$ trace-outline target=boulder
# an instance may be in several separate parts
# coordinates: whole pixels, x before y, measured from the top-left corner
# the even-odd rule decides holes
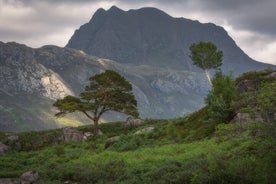
[[[152,132],[155,128],[151,126],[149,127],[147,127],[142,129],[135,132],[134,135],[140,135],[138,134],[148,133]]]
[[[80,131],[72,127],[67,127],[63,128],[63,139],[65,142],[72,141],[82,141],[83,139],[83,133]]]
[[[135,126],[139,125],[143,123],[143,120],[138,118],[135,118],[131,116],[127,118],[125,124],[125,126]]]
[[[249,113],[246,113],[238,112],[232,121],[233,122],[245,123],[250,122],[263,123],[265,122],[263,118],[262,118],[260,114],[255,114],[254,116]]]
[[[28,171],[24,173],[23,173],[20,178],[21,182],[21,184],[31,184],[38,180],[39,179],[39,175],[38,172],[34,171]]]
[[[17,151],[21,150],[22,146],[20,142],[19,137],[18,135],[11,135],[7,137],[7,142],[6,142],[13,150],[17,150]]]
[[[267,77],[271,78],[269,77],[273,78],[276,78],[276,72],[274,72],[270,73]]]
[[[96,135],[103,135],[103,132],[100,130],[98,130],[98,134]]]
[[[88,140],[89,138],[94,136],[95,135],[91,132],[85,132],[83,136],[83,140]]]
[[[7,139],[8,141],[13,142],[17,142],[19,140],[19,136],[17,135],[10,135],[12,136],[8,136]]]
[[[112,137],[111,137],[107,140],[110,141],[116,141],[120,139],[120,136],[114,136]]]
[[[256,80],[243,80],[241,81],[236,85],[236,89],[238,93],[242,93],[247,92],[254,91],[258,90],[259,86],[259,82]]]
[[[2,155],[9,151],[10,149],[10,147],[0,142],[0,155]]]
[[[0,184],[20,184],[20,182],[18,178],[0,178]]]

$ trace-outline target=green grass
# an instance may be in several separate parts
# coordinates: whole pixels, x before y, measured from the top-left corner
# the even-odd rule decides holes
[[[192,183],[269,183],[273,182],[275,178],[274,174],[276,161],[275,126],[271,125],[249,124],[243,126],[238,124],[220,124],[211,138],[207,138],[190,142],[179,138],[178,142],[171,140],[170,136],[163,133],[159,138],[155,139],[148,135],[134,135],[130,133],[136,130],[131,130],[127,133],[123,127],[117,126],[117,132],[122,133],[124,132],[128,139],[129,148],[134,148],[130,145],[136,143],[134,139],[139,139],[142,143],[133,149],[122,149],[125,140],[119,139],[117,142],[123,145],[104,148],[109,138],[106,136],[99,136],[86,142],[75,142],[63,143],[45,147],[36,151],[14,151],[6,155],[0,156],[0,177],[17,177],[27,170],[36,170],[40,173],[41,177],[38,183],[62,183],[65,181],[75,181],[79,183]],[[106,131],[111,130],[112,125],[104,125]],[[181,124],[181,122],[178,118],[174,123]],[[49,132],[41,136],[49,136]],[[114,128],[119,123],[113,123]],[[149,123],[148,121],[147,125],[155,125]]]

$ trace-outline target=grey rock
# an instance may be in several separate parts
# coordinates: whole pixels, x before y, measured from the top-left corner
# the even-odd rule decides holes
[[[104,133],[100,130],[99,129],[97,135],[103,135]]]
[[[262,118],[260,114],[255,114],[253,115],[249,113],[243,113],[239,112],[239,114],[238,112],[232,121],[233,122],[237,122],[242,124],[250,122],[260,123],[264,123],[265,122],[263,118]]]
[[[23,173],[20,178],[21,182],[21,184],[31,184],[38,180],[39,179],[39,175],[38,172],[34,171],[28,171],[24,173]]]
[[[72,141],[82,141],[83,139],[83,133],[72,127],[66,127],[64,128],[63,129],[63,137],[65,142]]]
[[[138,118],[134,118],[131,116],[127,118],[125,124],[125,126],[131,126],[129,127],[134,126],[135,126],[139,125],[143,123],[143,120]]]
[[[2,155],[9,151],[10,149],[10,147],[0,142],[0,155]]]
[[[20,184],[20,180],[17,178],[0,178],[0,184]]]
[[[237,92],[239,93],[243,93],[253,91],[257,91],[259,86],[259,84],[257,80],[243,80],[239,82],[236,86]]]
[[[112,141],[116,141],[120,139],[120,136],[114,136],[112,137],[111,137],[107,140]]]
[[[155,128],[151,126],[149,127],[147,127],[142,129],[135,132],[134,135],[145,134],[143,133],[148,133],[152,132]]]
[[[22,146],[20,142],[19,137],[18,135],[11,135],[7,137],[7,141],[6,143],[12,148],[10,149],[17,150],[21,150]]]
[[[8,136],[7,139],[9,142],[15,142],[19,140],[19,136],[17,135],[10,135],[12,136]]]
[[[95,135],[91,132],[84,132],[83,136],[83,140],[88,140],[89,138],[94,136]]]

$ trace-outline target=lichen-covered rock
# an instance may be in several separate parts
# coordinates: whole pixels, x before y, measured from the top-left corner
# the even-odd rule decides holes
[[[10,147],[0,142],[0,155],[2,155],[9,151],[10,149]]]
[[[39,175],[38,172],[34,171],[28,171],[24,173],[23,173],[20,178],[21,182],[21,184],[31,184],[38,180],[39,179]]]
[[[11,142],[15,142],[19,140],[19,136],[17,135],[10,135],[12,136],[8,136],[7,139],[7,140]]]
[[[65,142],[72,141],[82,141],[83,139],[83,133],[80,131],[72,127],[67,127],[63,128],[63,139]]]
[[[135,126],[139,125],[143,123],[143,120],[138,118],[135,118],[131,116],[129,117],[128,117],[125,123],[125,126]]]
[[[239,114],[238,112],[232,121],[233,122],[243,123],[252,122],[259,123],[263,123],[265,122],[263,118],[262,118],[260,114],[255,114],[253,115],[249,113],[243,113],[239,112]]]
[[[135,132],[134,135],[145,134],[143,133],[148,133],[152,132],[155,128],[151,126],[149,127],[147,127],[142,129]]]
[[[20,180],[17,178],[0,178],[0,184],[20,184]]]
[[[89,138],[94,136],[95,135],[91,132],[84,132],[83,136],[83,140],[88,140]]]
[[[254,91],[258,90],[259,84],[257,80],[244,80],[240,81],[236,86],[236,89],[238,93],[242,93],[247,92]]]
[[[16,150],[21,150],[22,145],[21,144],[19,138],[19,136],[17,135],[11,135],[7,137],[7,141],[6,142],[8,145],[9,147],[10,145],[11,149]]]

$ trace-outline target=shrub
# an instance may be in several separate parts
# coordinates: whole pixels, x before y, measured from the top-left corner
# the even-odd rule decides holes
[[[214,77],[212,81],[213,85],[213,88],[205,99],[205,101],[209,106],[209,117],[213,119],[222,122],[226,122],[232,119],[233,115],[233,112],[232,103],[236,97],[236,93],[234,80],[233,80],[231,75],[225,75],[220,72],[217,72]]]

